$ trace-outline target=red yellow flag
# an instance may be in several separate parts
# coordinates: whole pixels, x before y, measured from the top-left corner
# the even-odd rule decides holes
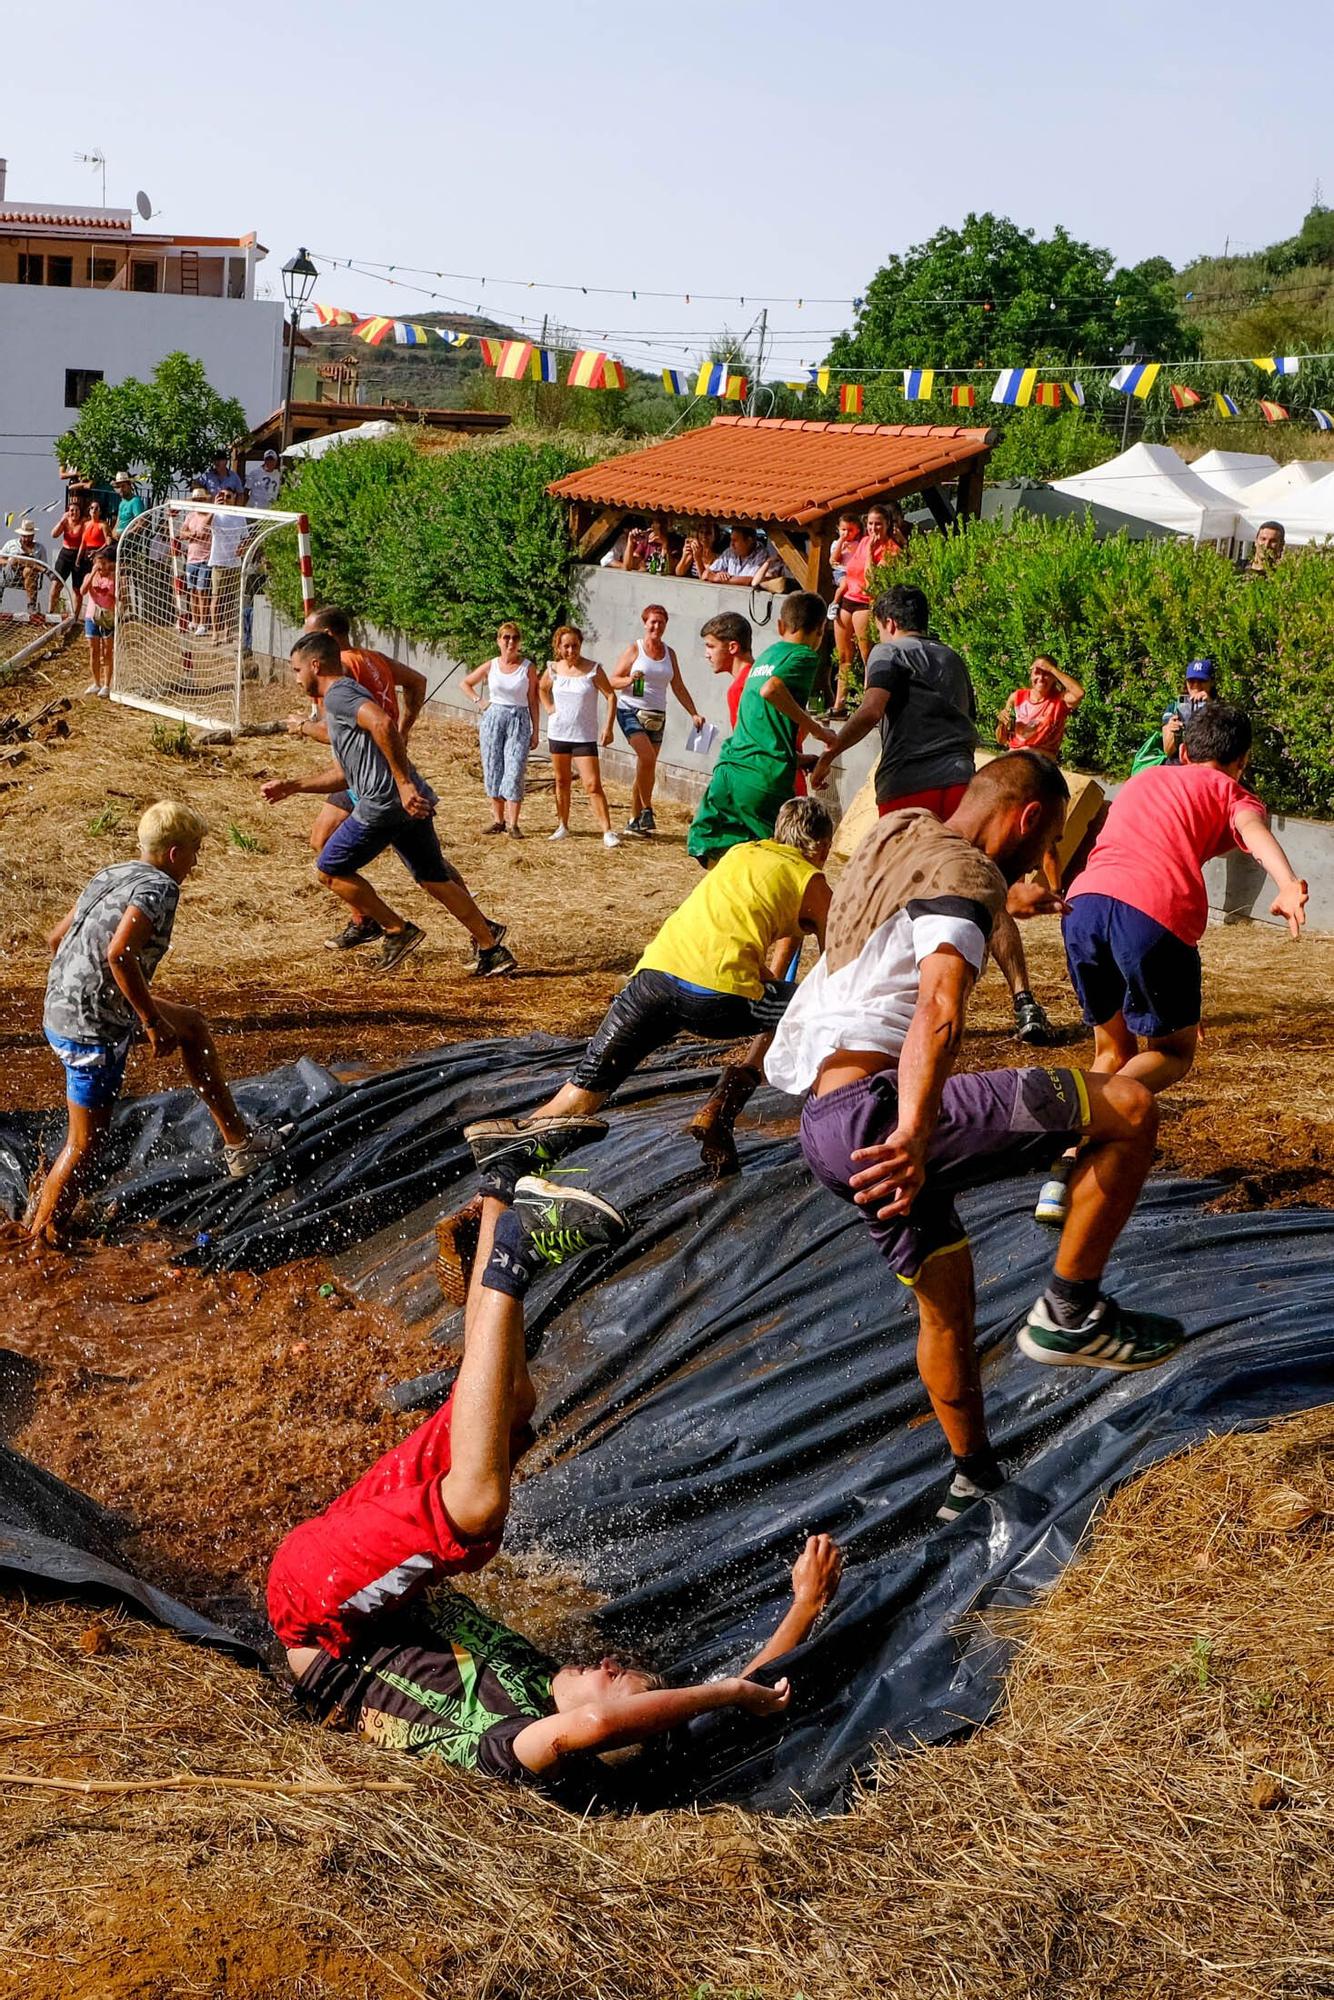
[[[488,337],[481,337],[478,344],[484,364],[489,367],[496,367],[502,351],[503,343]]]
[[[1038,384],[1033,399],[1037,405],[1052,408],[1059,407],[1061,399],[1060,385],[1053,382],[1043,382]]]
[[[1171,398],[1177,410],[1193,407],[1201,403],[1203,399],[1201,393],[1185,385],[1171,384],[1170,389]]]
[[[861,415],[864,404],[864,387],[860,384],[845,383],[840,386],[840,410],[842,415]]]
[[[528,376],[534,350],[531,343],[510,339],[501,345],[496,365],[496,379],[519,381]]]
[[[1267,422],[1271,424],[1280,421],[1287,420],[1289,414],[1288,409],[1272,401],[1260,400],[1259,407]]]
[[[955,384],[951,390],[951,401],[953,406],[957,408],[975,408],[976,394],[975,387],[970,384]]]

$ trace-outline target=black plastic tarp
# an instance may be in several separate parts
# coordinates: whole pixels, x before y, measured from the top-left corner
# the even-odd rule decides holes
[[[630,1214],[634,1232],[610,1257],[544,1277],[529,1303],[538,1334],[539,1444],[516,1494],[507,1546],[554,1554],[605,1596],[603,1643],[645,1654],[677,1679],[737,1667],[782,1614],[787,1570],[807,1532],[826,1528],[844,1543],[848,1568],[836,1608],[788,1667],[796,1694],[782,1729],[727,1715],[709,1719],[639,1773],[643,1802],[721,1797],[759,1806],[837,1807],[878,1744],[941,1740],[983,1721],[996,1699],[1006,1653],[965,1615],[992,1602],[1025,1603],[1059,1576],[1098,1501],[1134,1471],[1209,1434],[1334,1398],[1334,1214],[1306,1209],[1241,1216],[1204,1214],[1212,1187],[1153,1182],[1117,1251],[1110,1280],[1127,1301],[1181,1313],[1191,1339],[1166,1367],[1140,1376],[1037,1367],[1016,1353],[1011,1329],[1044,1282],[1052,1240],[1031,1221],[1033,1183],[1000,1184],[964,1200],[979,1273],[979,1335],[993,1436],[1015,1476],[1005,1491],[946,1532],[933,1522],[948,1463],[915,1373],[912,1304],[875,1255],[859,1216],[813,1184],[798,1153],[791,1102],[761,1092],[741,1132],[742,1175],[717,1188],[704,1182],[683,1125],[713,1077],[679,1049],[636,1077],[612,1112],[611,1136],[570,1163]],[[571,1045],[538,1038],[433,1051],[390,1074],[339,1087],[327,1072],[310,1072],[311,1107],[298,1115],[300,1077],[284,1071],[282,1112],[297,1117],[285,1161],[238,1186],[221,1181],[214,1158],[184,1153],[185,1126],[166,1102],[149,1159],[136,1144],[105,1200],[121,1218],[155,1215],[193,1239],[203,1261],[263,1267],[303,1251],[334,1250],[346,1281],[404,1314],[406,1376],[432,1365],[431,1335],[454,1336],[431,1277],[434,1216],[471,1185],[459,1128],[467,1116],[537,1103],[567,1071]]]

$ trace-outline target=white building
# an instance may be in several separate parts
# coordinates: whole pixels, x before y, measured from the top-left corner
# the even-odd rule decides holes
[[[253,234],[233,239],[155,234],[125,210],[29,204],[6,199],[6,163],[0,159],[0,527],[6,514],[44,509],[64,496],[52,444],[72,423],[92,384],[148,376],[163,357],[179,349],[200,360],[215,391],[239,399],[252,426],[273,411],[282,397],[283,308],[254,297],[255,268],[266,253]],[[39,534],[48,546],[53,515],[38,512]]]

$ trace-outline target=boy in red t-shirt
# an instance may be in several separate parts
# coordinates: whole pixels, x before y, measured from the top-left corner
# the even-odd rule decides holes
[[[1131,778],[1117,794],[1085,868],[1070,886],[1063,935],[1071,981],[1095,1036],[1094,1073],[1132,1076],[1156,1094],[1185,1076],[1194,1061],[1201,1015],[1202,975],[1198,945],[1209,919],[1203,864],[1240,846],[1269,873],[1278,889],[1269,914],[1285,918],[1294,940],[1304,924],[1309,887],[1296,876],[1281,845],[1269,830],[1264,803],[1241,783],[1252,745],[1252,725],[1243,710],[1215,701],[1202,706],[1185,728],[1181,764],[1152,767]],[[1063,1221],[1066,1191],[1060,1167],[1039,1196],[1038,1220]],[[1073,1154],[1060,1163],[1067,1175]]]
[[[712,616],[700,628],[711,670],[716,674],[730,674],[727,698],[731,728],[736,729],[739,701],[754,663],[752,629],[748,620],[741,614],[726,612]]]
[[[1015,690],[1008,699],[998,721],[997,740],[1004,748],[1033,750],[1058,759],[1069,717],[1085,698],[1082,684],[1060,670],[1049,656],[1038,656],[1031,665],[1029,686]]]

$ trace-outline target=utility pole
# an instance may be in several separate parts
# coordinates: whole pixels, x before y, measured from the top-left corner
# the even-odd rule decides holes
[[[749,416],[755,414],[758,404],[759,385],[763,365],[764,351],[767,334],[767,306],[760,311],[757,352],[751,386],[746,405],[746,411]]]

